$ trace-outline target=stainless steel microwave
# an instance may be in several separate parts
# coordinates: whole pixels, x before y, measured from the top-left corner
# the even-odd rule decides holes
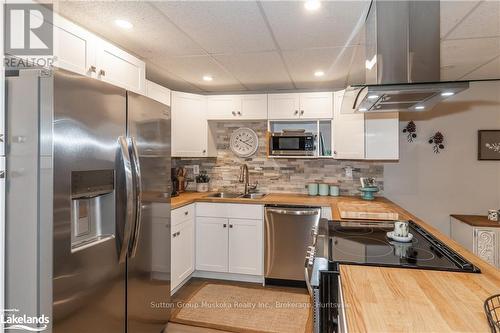
[[[269,151],[270,155],[277,156],[315,156],[315,143],[314,134],[305,132],[301,133],[281,132],[273,132],[269,137],[270,142],[269,143],[270,150]]]

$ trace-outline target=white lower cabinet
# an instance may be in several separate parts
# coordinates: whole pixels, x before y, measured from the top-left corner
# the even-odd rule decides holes
[[[198,203],[196,216],[196,269],[201,271],[257,275],[263,275],[263,207],[259,205],[250,205],[207,203]]]
[[[496,227],[480,227],[472,226],[453,217],[451,217],[451,238],[460,244],[480,258],[494,266],[500,269],[500,228]]]
[[[172,210],[171,215],[171,225],[172,225],[170,234],[171,240],[171,290],[173,290],[193,273],[195,268],[195,227],[194,204],[193,204]]]

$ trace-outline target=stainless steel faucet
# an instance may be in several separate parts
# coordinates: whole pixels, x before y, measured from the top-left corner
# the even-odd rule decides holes
[[[257,181],[255,184],[251,185],[249,183],[249,172],[247,164],[242,164],[240,168],[240,171],[239,182],[242,183],[244,182],[244,195],[248,195],[250,193],[250,189],[255,190],[257,187]]]

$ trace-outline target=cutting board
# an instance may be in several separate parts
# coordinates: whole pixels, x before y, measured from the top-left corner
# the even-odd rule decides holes
[[[358,202],[353,203],[343,202],[338,202],[338,208],[341,219],[351,219],[374,220],[387,220],[392,221],[399,220],[399,213],[393,208],[388,204],[381,202]]]

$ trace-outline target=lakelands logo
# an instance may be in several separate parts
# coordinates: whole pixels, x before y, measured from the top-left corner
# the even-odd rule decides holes
[[[43,315],[37,316],[29,316],[25,314],[20,314],[18,309],[4,309],[0,315],[0,320],[3,325],[5,330],[21,330],[35,332],[41,332],[46,330],[50,321],[48,316]]]

